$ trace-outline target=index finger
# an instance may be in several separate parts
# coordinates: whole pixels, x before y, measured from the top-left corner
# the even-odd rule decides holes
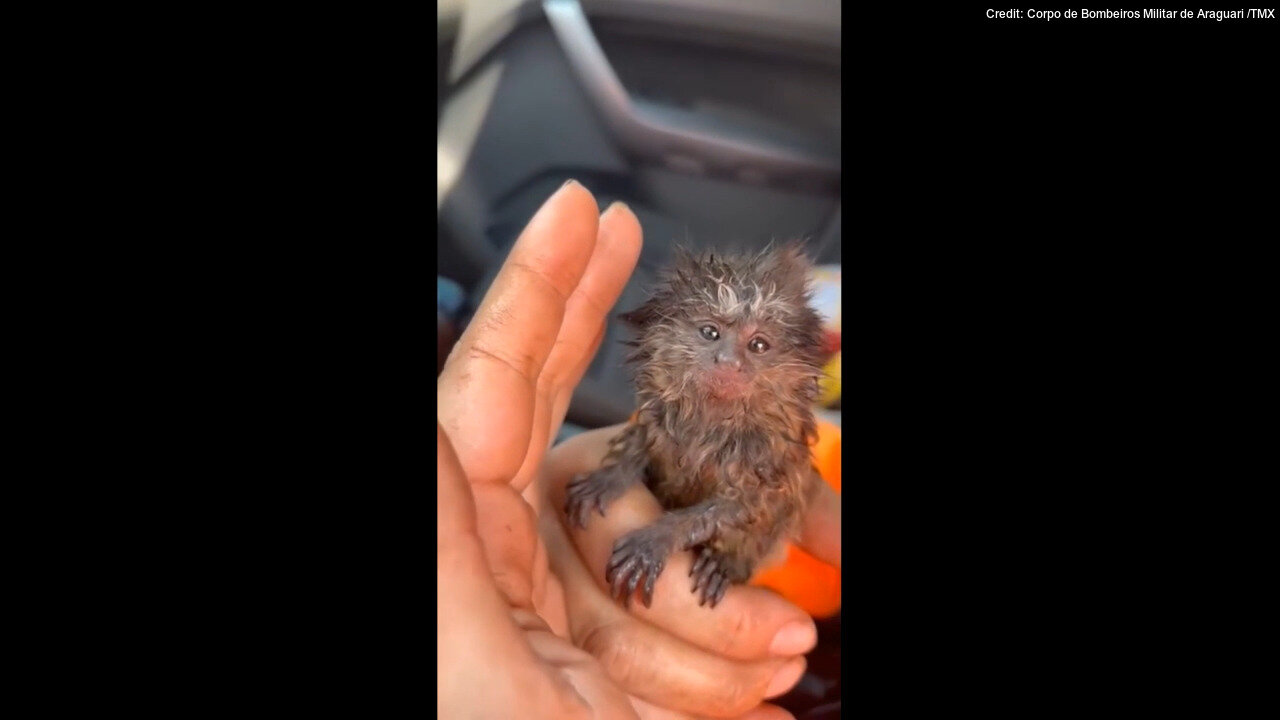
[[[516,475],[527,453],[531,437],[537,379],[553,347],[563,319],[566,302],[581,279],[597,239],[598,210],[593,196],[579,184],[571,180],[551,197],[534,216],[513,247],[471,323],[451,353],[438,381],[438,421],[443,425],[471,482],[508,482]]]

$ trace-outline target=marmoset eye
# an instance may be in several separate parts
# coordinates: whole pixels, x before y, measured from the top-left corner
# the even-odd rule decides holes
[[[720,336],[718,329],[712,325],[707,325],[702,327],[700,331],[704,338],[710,341],[718,340]]]
[[[770,347],[767,341],[760,337],[756,337],[749,342],[748,347],[753,353],[761,354],[767,351]]]

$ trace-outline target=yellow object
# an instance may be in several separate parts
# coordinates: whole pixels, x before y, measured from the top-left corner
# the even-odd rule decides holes
[[[842,352],[837,352],[823,368],[823,375],[819,381],[820,392],[819,397],[819,404],[824,407],[829,407],[841,398],[841,364]]]
[[[840,570],[817,559],[790,543],[786,549],[786,560],[779,565],[762,570],[752,579],[750,584],[772,589],[816,618],[830,617],[839,611],[841,604]],[[833,424],[818,420],[818,439],[812,450],[814,463],[822,478],[839,494],[841,490],[841,429]]]

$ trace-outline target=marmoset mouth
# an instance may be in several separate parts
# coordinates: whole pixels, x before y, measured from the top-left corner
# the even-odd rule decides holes
[[[707,383],[709,394],[713,397],[721,399],[738,399],[750,393],[751,377],[746,373],[737,370],[716,368],[709,373]]]

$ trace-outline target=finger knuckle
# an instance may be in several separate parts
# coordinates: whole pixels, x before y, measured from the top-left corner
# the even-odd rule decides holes
[[[723,655],[731,648],[741,645],[745,639],[754,634],[757,624],[753,615],[748,611],[744,610],[737,613],[734,619],[732,628],[722,635],[721,645],[718,649]]]
[[[522,275],[549,290],[562,303],[566,304],[579,280],[569,270],[560,270],[550,267],[536,267],[530,263],[518,260],[507,260],[507,266],[518,274]]]
[[[639,665],[637,661],[639,656],[638,648],[632,633],[627,632],[625,626],[616,622],[610,622],[595,627],[584,636],[580,644],[582,648],[596,658],[609,676],[619,683],[625,686],[637,681],[636,675]]]
[[[732,716],[744,713],[759,704],[763,699],[764,689],[759,682],[747,680],[743,677],[727,677],[717,685],[720,692],[719,705],[726,709],[727,714]]]
[[[527,352],[517,352],[477,343],[470,346],[465,351],[464,358],[467,362],[494,363],[499,366],[505,367],[515,374],[527,380],[536,377],[537,359]]]
[[[537,696],[530,698],[529,709],[534,713],[531,717],[538,718],[576,720],[589,720],[596,716],[588,703],[565,677],[557,672],[551,675],[551,682],[538,687]]]
[[[493,570],[492,577],[495,585],[499,591],[510,605],[520,608],[532,607],[532,598],[533,592],[532,583],[528,575],[523,572],[514,572],[504,569]]]

